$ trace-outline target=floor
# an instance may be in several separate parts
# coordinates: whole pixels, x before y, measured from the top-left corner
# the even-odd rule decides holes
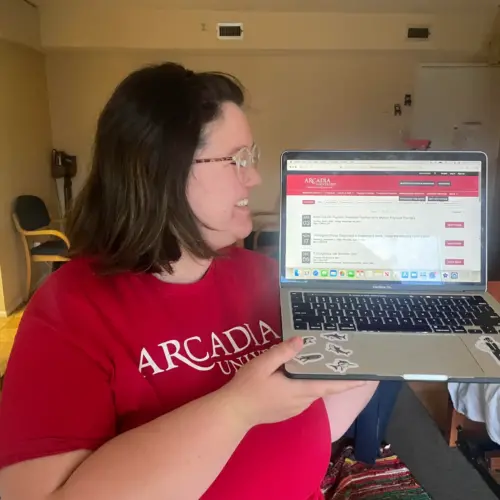
[[[23,308],[7,318],[0,317],[0,377],[5,373],[6,364],[12,348],[14,338],[23,313]]]
[[[443,432],[449,431],[450,418],[448,400],[448,389],[446,383],[436,382],[412,382],[408,384],[438,426]]]
[[[449,447],[435,421],[431,416],[415,392],[405,385],[400,393],[388,428],[387,439],[392,445],[395,452],[406,464],[420,483],[427,491],[433,500],[492,500],[496,498],[481,477],[469,463],[458,449]]]

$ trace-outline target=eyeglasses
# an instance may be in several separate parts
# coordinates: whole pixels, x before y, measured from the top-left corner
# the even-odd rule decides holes
[[[251,148],[245,147],[241,148],[234,156],[221,157],[217,158],[199,159],[195,159],[194,163],[232,162],[237,168],[238,177],[242,180],[246,179],[250,171],[251,167],[257,168],[260,157],[260,149],[255,143]]]

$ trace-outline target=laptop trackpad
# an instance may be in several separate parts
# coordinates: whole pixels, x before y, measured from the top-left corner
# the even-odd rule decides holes
[[[327,378],[332,375],[369,376],[399,378],[403,377],[408,380],[446,381],[451,378],[464,379],[484,376],[484,372],[461,338],[461,336],[451,335],[380,333],[367,333],[343,334],[325,332],[319,335],[307,335],[308,341],[298,357],[298,360],[287,363],[286,370],[293,376],[311,376]]]
[[[416,334],[388,334],[358,333],[349,337],[346,343],[353,354],[348,358],[359,365],[359,373],[371,373],[381,375],[392,375],[403,376],[409,380],[413,379],[426,380],[422,375],[429,375],[428,380],[437,380],[458,377],[483,377],[483,371],[462,341],[459,336]]]

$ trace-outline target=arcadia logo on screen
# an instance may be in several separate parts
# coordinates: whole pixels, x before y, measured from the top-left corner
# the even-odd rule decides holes
[[[305,179],[305,184],[317,186],[332,186],[336,185],[328,178],[324,177],[309,177]]]

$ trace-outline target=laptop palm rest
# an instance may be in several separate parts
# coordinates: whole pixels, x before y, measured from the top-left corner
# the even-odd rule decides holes
[[[327,378],[342,375],[350,377],[373,378],[369,375],[376,375],[376,378],[403,378],[411,380],[445,381],[449,379],[459,379],[475,377],[480,378],[484,376],[483,371],[459,335],[433,335],[405,333],[401,334],[393,333],[384,334],[372,333],[358,333],[346,335],[326,332],[318,335],[311,332],[304,332],[307,344],[297,358],[284,367],[289,376],[311,378]]]

